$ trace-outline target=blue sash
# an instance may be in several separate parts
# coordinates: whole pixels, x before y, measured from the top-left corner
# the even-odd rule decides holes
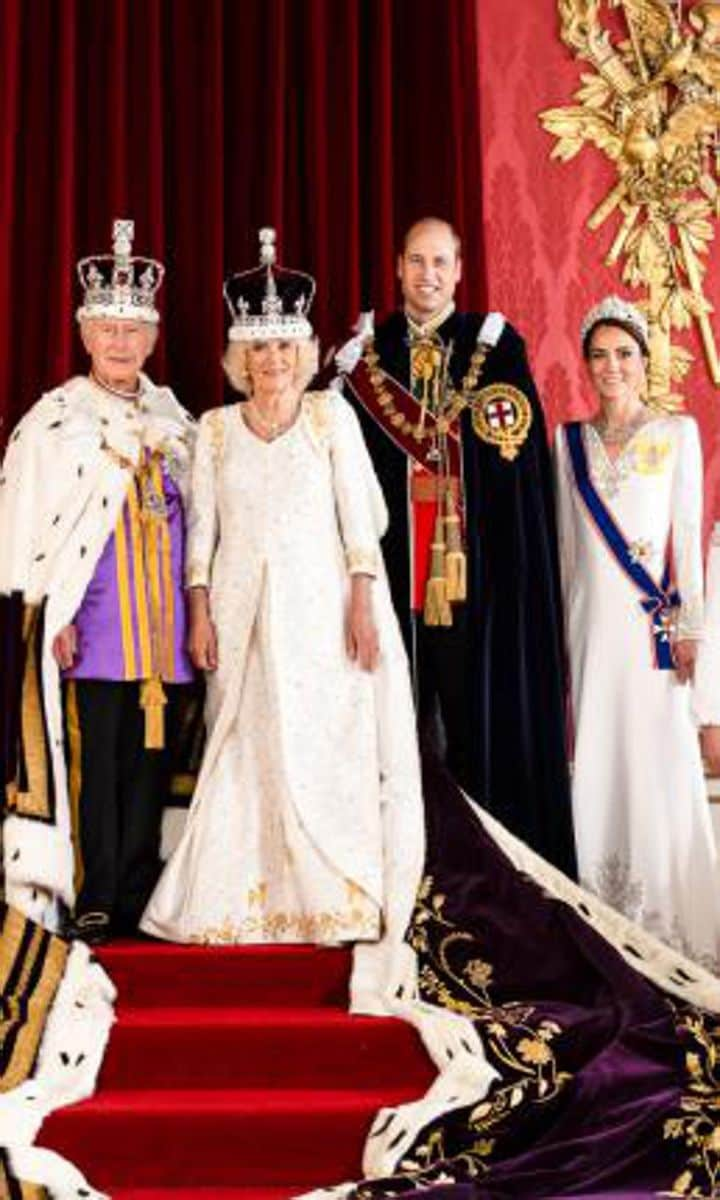
[[[649,616],[654,648],[655,666],[659,669],[674,669],[670,637],[673,621],[673,610],[679,606],[681,597],[677,589],[670,586],[670,566],[667,560],[660,585],[656,582],[640,563],[632,558],[628,543],[591,481],[580,423],[572,421],[563,428],[576,486],[591,519],[618,564],[642,595],[640,605]]]

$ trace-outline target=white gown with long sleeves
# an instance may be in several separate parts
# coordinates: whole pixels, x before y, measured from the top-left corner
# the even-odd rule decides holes
[[[354,414],[342,396],[330,392],[305,395],[295,426],[271,443],[261,440],[247,427],[238,404],[209,412],[201,419],[194,463],[188,526],[188,584],[209,585],[211,613],[217,631],[219,668],[208,676],[206,749],[195,795],[182,839],[165,869],[141,923],[146,931],[171,940],[211,942],[302,942],[373,941],[392,926],[397,940],[407,922],[423,863],[422,804],[409,673],[384,574],[378,540],[386,521],[384,503]],[[352,572],[373,574],[372,597],[382,659],[375,673],[363,672],[347,655],[344,630]]]
[[[695,960],[716,968],[720,957],[720,878],[697,736],[690,709],[690,687],[679,683],[674,671],[655,668],[649,618],[640,605],[641,595],[620,567],[589,516],[576,487],[563,431],[558,429],[555,446],[561,561],[571,679],[574,738],[573,808],[581,883],[613,906]],[[613,463],[593,425],[581,426],[591,480],[636,557],[655,580],[661,581],[668,544],[672,546],[676,583],[682,597],[678,620],[678,636],[699,638],[702,628],[702,563],[701,552],[702,462],[696,423],[687,416],[661,416],[644,424]]]

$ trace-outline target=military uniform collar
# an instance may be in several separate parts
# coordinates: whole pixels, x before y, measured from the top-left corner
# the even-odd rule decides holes
[[[413,340],[426,338],[434,334],[449,318],[455,312],[455,305],[454,301],[450,301],[446,306],[435,314],[427,321],[421,323],[416,321],[405,311],[405,315],[410,336]]]

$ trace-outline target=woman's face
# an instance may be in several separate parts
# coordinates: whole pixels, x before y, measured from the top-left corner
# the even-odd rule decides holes
[[[646,380],[645,361],[639,345],[631,335],[619,327],[599,324],[592,333],[588,351],[588,369],[591,381],[601,403],[606,404],[632,399],[641,399],[645,388]]]
[[[254,395],[285,391],[292,385],[297,365],[297,342],[273,339],[275,340],[253,342],[248,346],[247,367]]]

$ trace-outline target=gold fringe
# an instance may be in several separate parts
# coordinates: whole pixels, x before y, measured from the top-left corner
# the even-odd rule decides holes
[[[467,566],[465,553],[460,549],[459,551],[448,551],[445,558],[446,585],[448,602],[462,602],[466,600],[467,594]]]
[[[142,681],[140,691],[140,704],[145,714],[145,749],[163,749],[165,744],[165,735],[164,708],[167,703],[167,699],[162,682],[158,677]]]
[[[434,538],[431,547],[431,562],[430,575],[426,584],[424,608],[424,623],[429,626],[452,626],[452,613],[447,594],[447,581],[445,575],[445,563],[446,545],[444,537],[443,518],[439,510],[435,523]]]
[[[457,511],[455,498],[449,485],[444,493],[444,527],[446,544],[445,569],[447,584],[447,594],[449,602],[463,602],[467,597],[467,565],[462,543],[461,521]]]
[[[424,608],[424,623],[428,626],[439,626],[448,627],[452,625],[452,612],[447,595],[447,583],[444,577],[431,577],[426,584]]]

